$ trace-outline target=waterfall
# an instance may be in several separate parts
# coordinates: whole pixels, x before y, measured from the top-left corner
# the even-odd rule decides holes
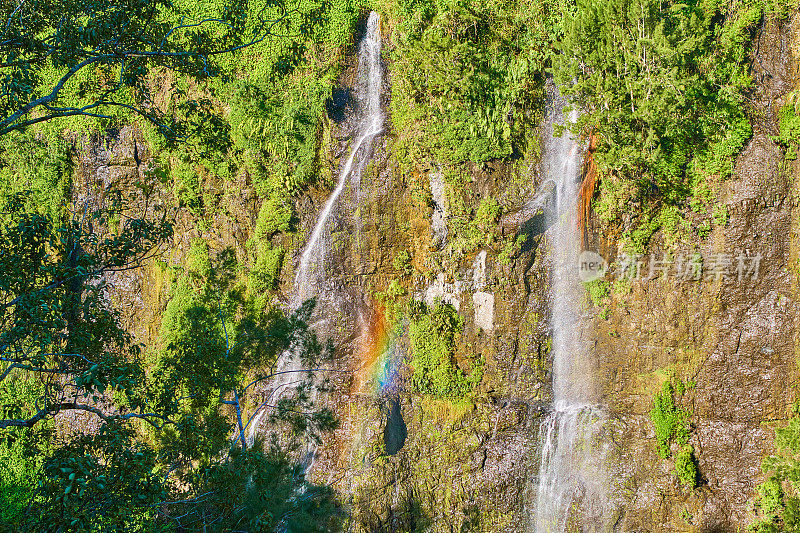
[[[328,199],[320,214],[312,233],[302,253],[295,279],[295,306],[306,299],[318,295],[320,281],[324,275],[324,262],[328,246],[324,235],[328,227],[328,222],[340,196],[348,181],[357,184],[364,168],[371,158],[374,139],[382,132],[384,120],[380,103],[382,80],[382,72],[380,60],[381,47],[380,18],[376,12],[371,12],[367,22],[367,30],[359,49],[359,58],[357,94],[359,117],[355,142],[345,163],[341,170],[336,188]]]
[[[380,15],[372,11],[367,20],[366,31],[358,49],[358,70],[355,90],[356,110],[355,141],[345,162],[340,171],[337,185],[320,212],[310,236],[301,254],[294,282],[294,293],[289,306],[292,311],[296,311],[304,301],[310,298],[318,298],[317,308],[324,315],[332,316],[336,310],[336,301],[330,303],[331,309],[320,309],[320,301],[335,300],[335,294],[326,293],[338,291],[335,287],[328,289],[322,285],[326,277],[325,264],[330,246],[330,221],[340,203],[339,198],[349,182],[358,187],[363,171],[372,156],[374,141],[383,130],[384,119],[381,107],[381,93],[382,83]],[[303,381],[304,376],[297,372],[303,367],[294,350],[290,349],[281,354],[276,367],[277,376],[273,382],[271,395],[252,418],[247,435],[247,441],[251,444],[266,412],[265,406],[274,403],[283,394]],[[313,449],[308,449],[309,461],[313,461]],[[317,329],[325,320],[321,320],[311,325]]]
[[[577,208],[582,150],[579,141],[566,132],[559,137],[555,136],[558,125],[563,124],[565,101],[552,84],[548,84],[549,103],[545,124],[543,159],[544,183],[552,182],[555,186],[555,206],[549,215],[552,223],[546,235],[552,251],[551,302],[553,408],[540,426],[541,455],[535,489],[535,510],[530,529],[538,533],[572,531],[577,523],[582,524],[580,530],[592,529],[602,522],[605,478],[603,471],[603,445],[598,435],[602,427],[602,411],[596,405],[595,368],[583,337],[584,324],[581,315],[581,307],[584,290],[578,277],[578,258],[580,251],[580,237],[577,224]],[[579,115],[574,110],[568,119],[574,123]]]

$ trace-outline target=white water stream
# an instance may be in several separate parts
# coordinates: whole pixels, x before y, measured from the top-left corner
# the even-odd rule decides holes
[[[543,155],[544,182],[555,183],[555,206],[550,215],[552,224],[546,233],[552,254],[551,303],[553,406],[540,427],[541,456],[535,490],[536,499],[529,529],[538,533],[562,532],[568,529],[585,531],[600,529],[606,482],[603,463],[603,447],[599,433],[602,426],[602,411],[596,406],[595,367],[583,336],[584,324],[581,314],[584,291],[578,276],[578,258],[580,251],[577,207],[582,154],[581,144],[566,131],[561,137],[554,136],[556,124],[562,124],[565,101],[551,86]],[[579,116],[574,110],[568,120],[575,122]]]
[[[367,22],[367,30],[359,48],[359,66],[357,91],[359,122],[357,129],[356,140],[351,149],[349,156],[341,170],[337,186],[327,201],[319,216],[311,235],[302,253],[295,279],[295,306],[318,293],[320,280],[325,274],[324,265],[328,244],[325,235],[330,217],[334,210],[338,199],[348,182],[357,183],[372,154],[373,142],[383,129],[384,118],[380,103],[381,90],[383,79],[380,61],[381,45],[380,18],[377,13],[371,12]]]
[[[372,11],[367,19],[366,32],[359,46],[357,82],[355,87],[356,111],[355,141],[345,162],[340,171],[337,185],[322,209],[309,239],[301,254],[294,282],[294,293],[289,307],[295,312],[308,298],[318,298],[318,305],[326,298],[324,283],[326,277],[325,264],[330,246],[330,220],[341,203],[339,199],[348,183],[358,186],[364,169],[372,157],[374,140],[383,130],[384,118],[380,103],[382,83],[380,15]],[[280,356],[276,369],[277,376],[272,384],[273,391],[266,405],[276,402],[285,391],[290,390],[305,378],[300,371],[303,367],[296,351],[289,349]],[[268,409],[262,407],[252,420],[247,432],[247,441],[251,445]],[[335,313],[338,309],[325,309],[322,314],[327,316]],[[311,448],[307,454],[314,455]],[[322,321],[311,325],[319,326]]]

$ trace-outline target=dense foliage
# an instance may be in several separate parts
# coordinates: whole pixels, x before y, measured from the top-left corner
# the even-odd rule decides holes
[[[766,5],[761,1],[725,2],[710,0],[691,2],[665,2],[653,0],[579,0],[565,15],[563,38],[559,43],[561,53],[554,56],[554,72],[563,92],[583,109],[576,129],[597,135],[600,142],[594,156],[602,177],[599,200],[594,207],[604,224],[625,221],[630,244],[641,252],[652,234],[661,227],[669,234],[685,231],[694,219],[695,229],[702,237],[707,233],[710,214],[714,223],[725,223],[726,217],[715,211],[714,184],[730,176],[735,157],[752,134],[746,102],[751,83],[749,53],[755,29],[765,14],[773,15],[780,5]],[[689,218],[687,207],[702,216]]]
[[[409,329],[412,353],[410,364],[413,369],[412,382],[417,391],[435,397],[456,400],[469,396],[483,375],[482,363],[478,360],[471,363],[472,367],[468,373],[461,369],[455,362],[456,336],[461,331],[463,320],[450,304],[439,304],[429,310],[422,304],[412,315],[412,320]]]
[[[327,353],[305,326],[313,301],[288,318],[270,304],[265,293],[275,284],[284,250],[269,243],[275,233],[288,231],[291,217],[286,195],[314,179],[321,121],[344,47],[349,43],[358,11],[354,3],[297,2],[289,6],[269,0],[254,4],[68,2],[57,6],[26,2],[3,6],[5,29],[0,158],[0,319],[0,402],[0,456],[5,464],[0,479],[0,527],[5,530],[114,531],[325,531],[336,530],[340,512],[332,491],[306,483],[294,452],[300,442],[336,427],[331,412],[316,409],[308,392],[313,372],[301,371],[304,385],[263,406],[247,396],[254,386],[270,378],[278,354],[290,349],[310,366]],[[180,269],[159,260],[173,233],[175,211],[162,194],[163,184],[172,187],[180,210],[201,218],[214,211],[223,195],[209,186],[244,174],[266,198],[252,243],[252,265],[240,265],[230,249],[210,250],[204,241],[197,241]],[[72,181],[76,147],[96,132],[132,123],[140,127],[157,157],[128,191],[106,188],[96,197],[78,199]],[[156,275],[166,278],[169,298],[155,345],[137,345],[108,296],[108,282],[115,274],[157,263]],[[281,438],[247,447],[244,436],[256,408],[266,409]]]
[[[526,147],[527,127],[534,126],[540,114],[545,57],[558,25],[556,3],[511,0],[488,2],[451,0],[387,1],[389,13],[398,20],[396,46],[393,51],[393,86],[392,115],[395,126],[404,141],[396,149],[422,164],[456,165],[469,161],[477,163],[521,153]]]
[[[6,466],[2,476],[2,518],[10,528],[109,531],[113,530],[152,531],[204,525],[226,530],[246,520],[249,530],[271,531],[289,515],[298,522],[297,531],[308,531],[312,521],[323,531],[337,515],[331,493],[305,484],[287,455],[296,444],[269,445],[266,451],[244,449],[243,398],[249,385],[267,379],[279,353],[291,348],[311,364],[323,351],[304,325],[310,306],[285,319],[279,311],[254,307],[235,282],[235,262],[223,251],[212,259],[202,243],[193,248],[185,268],[178,271],[159,335],[162,344],[145,355],[103,300],[103,276],[120,269],[137,267],[172,231],[161,219],[126,219],[118,234],[99,234],[93,229],[107,213],[93,212],[84,219],[59,222],[25,210],[24,195],[16,195],[6,204],[7,224],[2,227],[2,330],[0,334],[4,365],[0,380],[0,398],[3,402],[1,455]],[[305,436],[336,427],[329,412],[314,410],[307,394],[302,393],[267,407],[290,434]],[[80,435],[52,431],[54,415],[78,412],[100,419],[98,431]],[[251,497],[253,479],[261,480],[254,490],[276,490],[271,501]],[[250,367],[268,369],[261,375],[247,375]],[[296,490],[306,490],[309,499],[296,500]],[[235,504],[230,494],[239,494],[242,500]]]
[[[266,0],[255,5],[220,2],[201,5],[191,2],[97,0],[93,1],[66,1],[53,5],[43,2],[3,3],[0,15],[4,28],[4,38],[0,46],[0,68],[2,72],[0,95],[0,134],[52,119],[75,116],[109,119],[120,111],[140,114],[156,124],[164,133],[177,134],[157,107],[143,103],[151,96],[146,91],[147,74],[153,69],[167,69],[201,79],[219,74],[218,57],[263,41],[272,35],[285,32],[294,24],[312,25],[319,12],[300,11],[280,0]]]

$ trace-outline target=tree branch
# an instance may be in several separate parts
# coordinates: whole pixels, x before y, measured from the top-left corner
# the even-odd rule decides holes
[[[0,419],[0,429],[11,427],[32,427],[37,423],[49,416],[53,416],[63,411],[75,410],[89,412],[94,414],[105,421],[115,421],[122,420],[139,419],[143,420],[155,428],[160,428],[170,421],[168,417],[154,413],[107,414],[95,407],[74,402],[63,402],[46,408],[38,409],[37,413],[31,417],[26,419]],[[155,423],[153,419],[162,420],[162,424]]]

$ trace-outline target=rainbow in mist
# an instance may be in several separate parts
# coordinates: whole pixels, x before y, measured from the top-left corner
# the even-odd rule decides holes
[[[396,341],[400,331],[400,324],[390,322],[387,318],[385,310],[379,306],[370,309],[370,315],[365,321],[361,345],[358,352],[359,365],[353,384],[353,392],[362,394],[379,395],[389,390],[394,383],[397,373],[398,361],[396,355]]]

